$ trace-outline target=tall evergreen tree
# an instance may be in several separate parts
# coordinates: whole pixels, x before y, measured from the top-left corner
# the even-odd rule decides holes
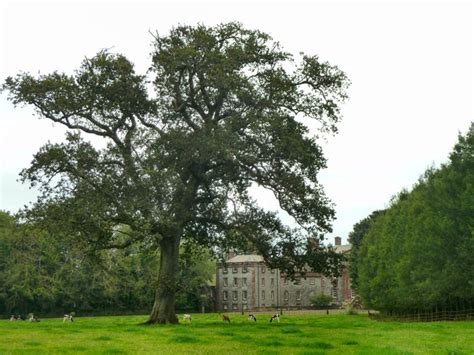
[[[359,280],[359,291],[367,305],[388,312],[404,312],[429,311],[439,309],[462,309],[474,307],[474,260],[472,256],[474,252],[474,123],[465,135],[460,135],[448,162],[437,169],[429,168],[410,192],[405,191],[399,194],[388,209],[371,224],[364,238],[357,254],[357,269]]]

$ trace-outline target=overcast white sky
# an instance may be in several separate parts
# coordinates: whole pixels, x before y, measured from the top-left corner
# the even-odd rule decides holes
[[[392,196],[405,187],[409,189],[428,166],[445,162],[459,132],[465,132],[473,119],[473,46],[473,6],[470,1],[418,2],[411,1],[364,3],[352,1],[310,2],[271,1],[209,2],[160,2],[156,1],[134,2],[39,2],[1,1],[0,6],[0,81],[21,71],[48,73],[54,70],[72,72],[85,56],[90,57],[104,47],[124,54],[136,64],[137,71],[144,73],[148,67],[151,39],[150,30],[166,34],[173,25],[202,23],[209,25],[230,21],[239,21],[249,28],[258,29],[269,33],[290,52],[316,54],[345,71],[351,80],[350,99],[343,108],[344,120],[339,126],[339,133],[324,144],[329,167],[320,175],[327,194],[336,205],[337,219],[334,223],[334,234],[327,237],[332,241],[335,234],[346,238],[353,225],[376,209],[384,208]],[[47,141],[62,141],[64,129],[33,116],[31,108],[14,108],[3,93],[0,97],[0,209],[14,212],[35,199],[35,193],[16,181],[20,170],[28,166],[34,153]],[[274,209],[274,201],[267,193],[259,197],[260,204]]]

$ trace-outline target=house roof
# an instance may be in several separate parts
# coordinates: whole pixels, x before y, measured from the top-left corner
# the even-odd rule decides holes
[[[261,256],[259,255],[255,255],[251,254],[253,255],[238,255],[233,257],[226,261],[228,263],[233,263],[252,262],[263,262],[264,260],[265,259]]]
[[[226,261],[226,263],[235,263],[254,262],[264,262],[264,258],[262,256],[253,254],[249,254],[247,255],[238,255],[231,258]],[[337,245],[333,247],[337,253],[345,253],[351,250],[351,245]]]
[[[334,247],[336,252],[339,253],[345,253],[351,250],[351,245],[337,245]]]

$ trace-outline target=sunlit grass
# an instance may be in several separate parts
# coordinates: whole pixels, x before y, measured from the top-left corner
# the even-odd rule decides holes
[[[260,353],[308,354],[474,354],[474,322],[404,323],[372,321],[364,315],[353,316],[316,314],[284,315],[279,323],[269,323],[270,315],[257,315],[258,320],[256,323],[239,314],[231,314],[231,324],[224,323],[218,314],[192,315],[193,322],[164,326],[151,326],[139,325],[147,318],[143,316],[105,317],[85,318],[77,317],[75,323],[63,323],[61,319],[45,319],[39,323],[0,321],[0,354],[21,353],[101,353],[105,354],[142,353],[176,354],[185,353],[237,354]]]

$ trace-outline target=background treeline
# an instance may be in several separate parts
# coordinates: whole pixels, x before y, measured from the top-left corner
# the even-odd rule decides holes
[[[115,249],[103,250],[86,253],[73,236],[59,236],[50,234],[32,223],[19,223],[15,217],[5,212],[0,211],[0,316],[8,317],[12,314],[25,314],[32,312],[41,316],[58,315],[74,311],[78,314],[118,314],[140,312],[149,312],[154,298],[154,287],[150,287],[155,283],[159,262],[158,253],[148,253],[134,246],[119,250]],[[209,252],[191,245],[182,246],[183,256],[180,261],[180,278],[177,304],[178,310],[199,311],[204,305],[208,311],[213,304],[210,283],[215,273],[215,264],[210,256]]]
[[[350,240],[353,245],[352,262],[352,275],[353,281],[366,306],[388,313],[407,313],[442,310],[457,310],[474,308],[474,122],[467,134],[460,137],[451,154],[448,162],[437,169],[433,168],[428,169],[411,191],[401,191],[391,202],[390,207],[383,211],[377,211],[354,226],[354,230],[350,235]]]

